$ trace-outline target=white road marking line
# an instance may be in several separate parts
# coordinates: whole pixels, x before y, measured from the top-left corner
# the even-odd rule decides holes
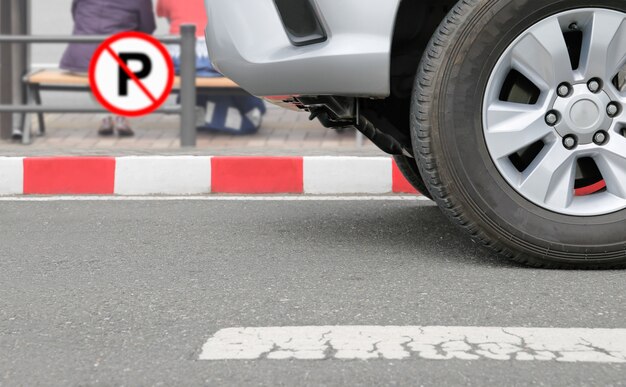
[[[431,201],[423,196],[352,196],[348,195],[340,196],[314,196],[310,195],[292,196],[239,196],[217,195],[211,195],[207,196],[40,196],[0,197],[0,202],[51,202],[74,201],[283,201],[287,202],[310,201]]]
[[[419,358],[433,360],[478,360],[485,359],[498,360],[615,363],[626,363],[626,329],[542,328],[494,327],[397,326],[304,326],[294,327],[229,328],[220,330],[206,342],[199,357],[200,360],[244,360],[267,359],[280,360],[289,359],[312,360],[332,359],[351,360]]]

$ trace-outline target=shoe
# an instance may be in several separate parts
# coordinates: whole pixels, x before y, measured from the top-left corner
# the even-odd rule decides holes
[[[128,121],[125,117],[121,117],[117,116],[119,117],[115,117],[115,129],[120,137],[130,137],[134,136],[134,132],[130,126],[130,125]]]
[[[23,137],[23,134],[21,130],[17,128],[14,128],[12,132],[11,139],[14,141],[21,141]]]
[[[101,125],[97,133],[101,136],[110,136],[114,134],[114,129],[113,120],[111,117],[107,117],[102,120]]]

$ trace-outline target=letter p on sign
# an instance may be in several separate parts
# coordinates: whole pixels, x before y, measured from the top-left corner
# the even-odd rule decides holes
[[[163,45],[151,36],[136,32],[129,32],[116,35],[110,38],[101,45],[96,52],[91,62],[89,74],[92,92],[98,101],[108,110],[115,114],[130,117],[135,117],[148,114],[159,108],[166,101],[170,94],[174,83],[174,67],[172,59]]]

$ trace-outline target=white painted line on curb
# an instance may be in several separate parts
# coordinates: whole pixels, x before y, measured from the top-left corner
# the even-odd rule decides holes
[[[24,177],[23,158],[19,157],[0,157],[0,195],[9,195],[22,194],[24,187]]]
[[[392,192],[392,159],[385,157],[334,157],[305,157],[303,162],[304,174],[304,192],[308,194],[353,194],[357,193],[372,194],[383,194]]]
[[[397,326],[304,326],[300,327],[230,328],[220,330],[206,342],[200,355],[199,360],[244,360],[267,359],[281,360],[288,359],[314,360],[331,359],[353,360],[418,358],[432,360],[499,360],[613,363],[626,363],[626,329],[543,328],[495,327]]]
[[[155,157],[137,156],[130,157],[120,157],[116,159],[115,193],[119,195],[160,195],[164,194],[179,195],[194,195],[207,194],[211,192],[211,157],[188,156]]]
[[[216,196],[10,196],[0,197],[0,202],[53,202],[82,201],[86,202],[93,201],[269,201],[267,202],[276,201],[292,202],[305,201],[407,201],[431,201],[427,198],[422,196],[333,196],[242,196],[214,195]]]

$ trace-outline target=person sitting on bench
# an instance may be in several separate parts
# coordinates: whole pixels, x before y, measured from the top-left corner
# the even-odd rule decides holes
[[[209,96],[200,93],[197,97],[197,126],[199,130],[242,135],[256,133],[261,126],[263,117],[266,112],[266,108],[264,102],[258,98],[248,95],[231,95]],[[207,47],[204,37],[204,30],[208,22],[203,0],[158,0],[157,7],[157,16],[166,18],[170,24],[170,34],[175,35],[180,35],[180,26],[184,24],[195,24],[197,29],[196,61],[197,77],[223,77],[220,73],[214,69],[209,59]],[[180,67],[180,45],[173,45],[168,48],[178,71]]]
[[[73,0],[72,7],[72,15],[75,22],[73,35],[113,35],[121,32],[136,31],[152,34],[156,29],[156,24],[152,0]],[[97,44],[70,44],[64,54],[60,64],[61,69],[77,74],[86,75],[89,69],[90,61],[98,46]],[[133,136],[134,134],[127,119],[123,117],[107,117],[102,120],[98,133],[104,136],[113,135],[115,130],[121,136]]]

